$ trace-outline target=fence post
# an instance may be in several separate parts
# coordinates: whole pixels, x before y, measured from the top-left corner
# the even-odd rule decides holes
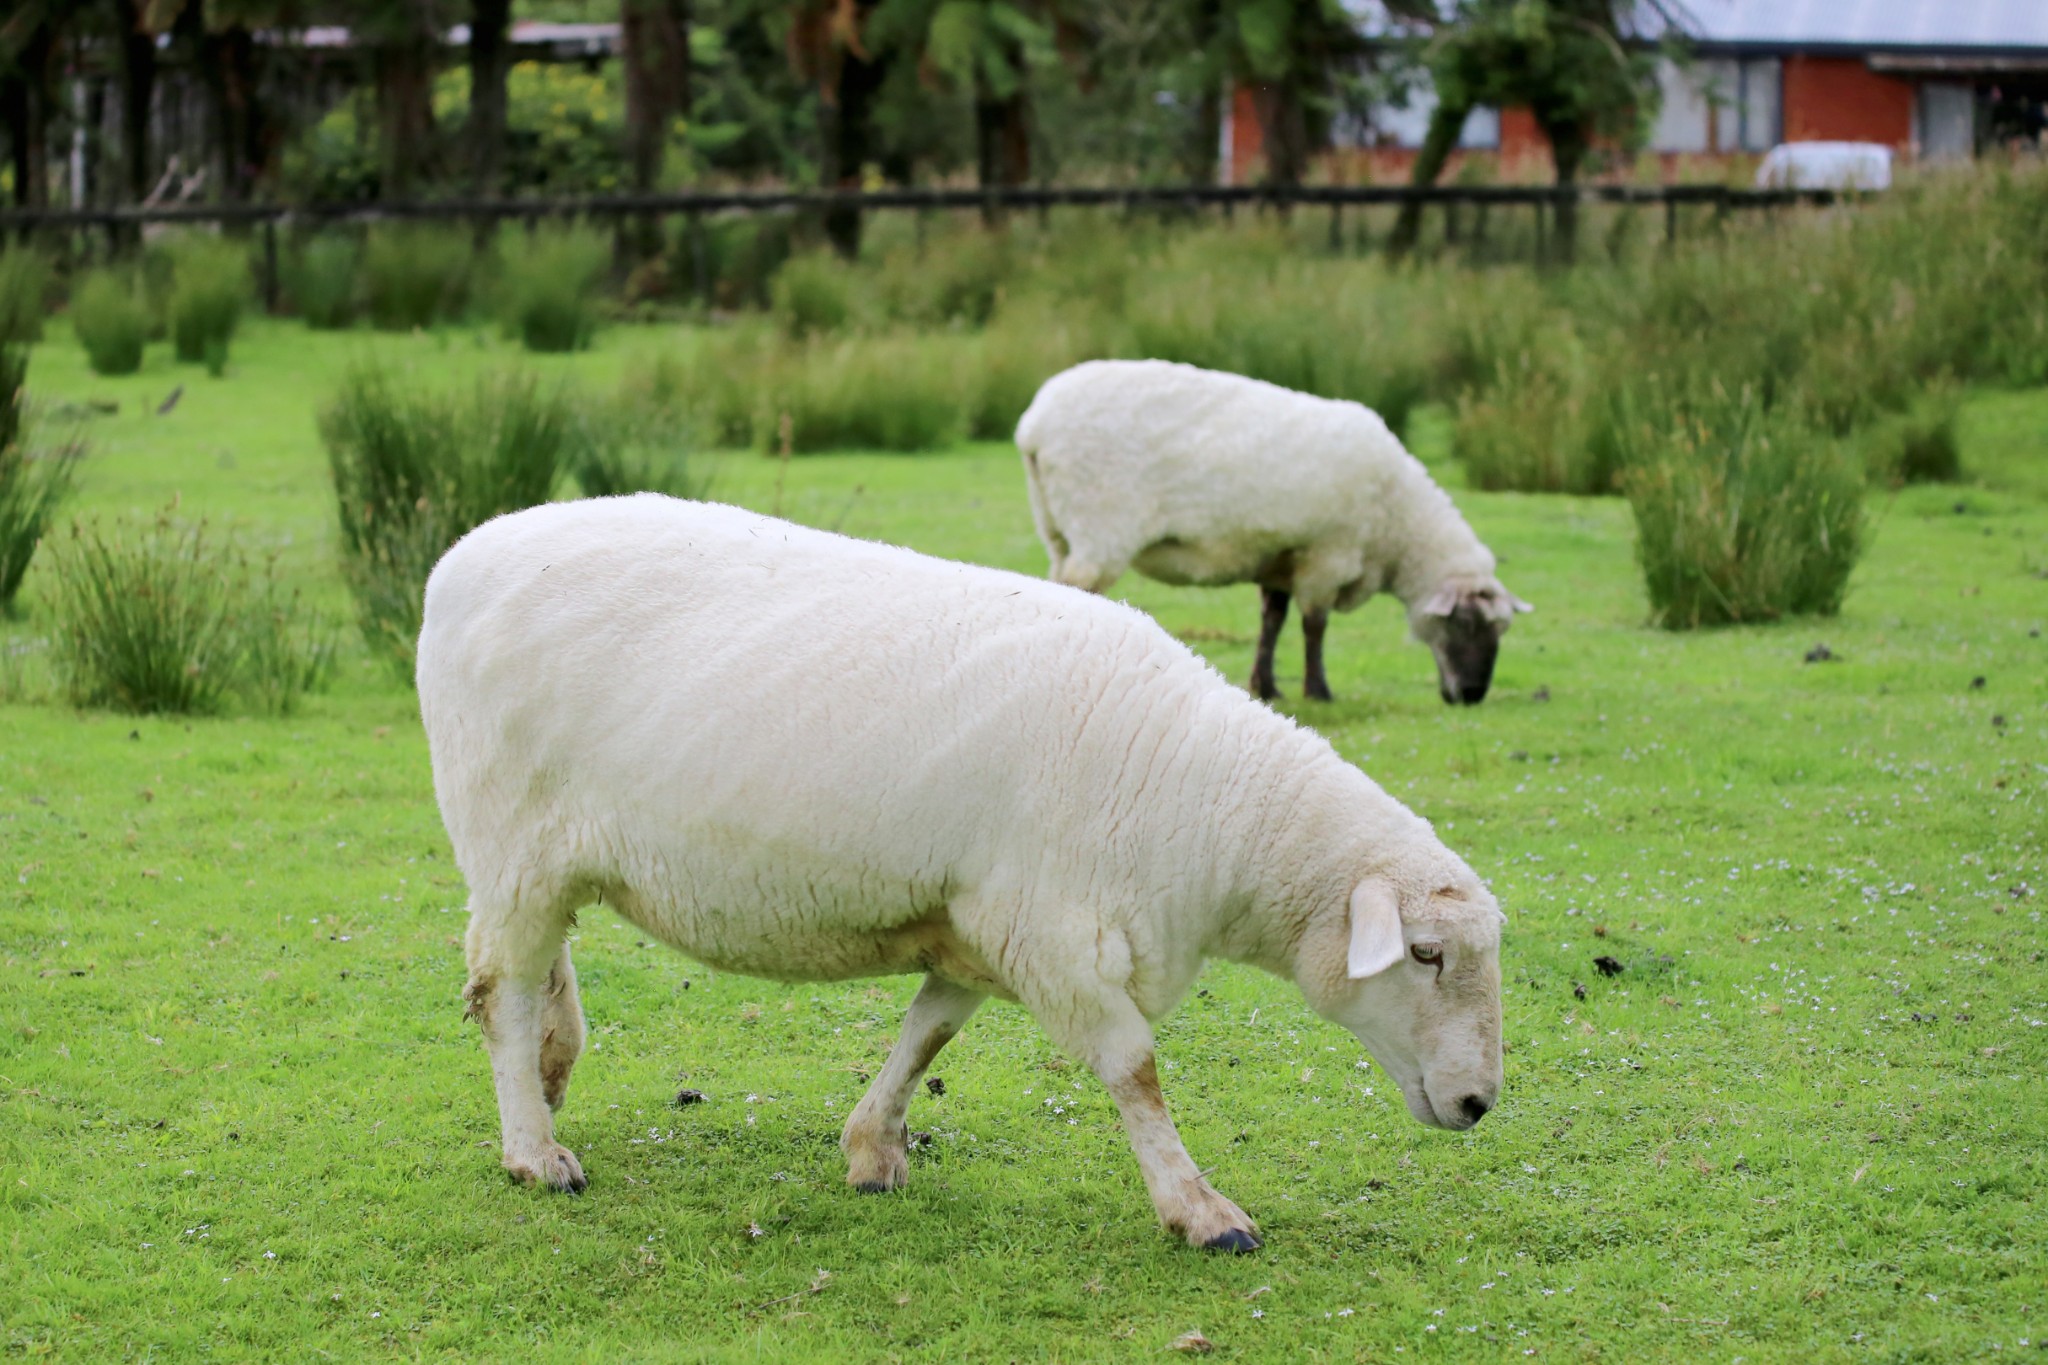
[[[692,283],[695,296],[708,308],[711,302],[711,289],[707,246],[703,230],[702,210],[692,209],[687,212],[687,232],[692,264]]]
[[[265,312],[274,315],[279,311],[279,265],[275,217],[266,217],[263,224],[264,252],[263,283]]]

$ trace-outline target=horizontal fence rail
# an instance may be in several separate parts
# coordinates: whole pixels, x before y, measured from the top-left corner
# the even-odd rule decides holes
[[[1398,205],[1558,205],[1577,202],[1710,207],[1728,210],[1831,204],[1856,193],[1824,189],[1738,189],[1713,185],[1633,186],[1189,186],[1117,187],[889,188],[856,191],[811,189],[706,191],[561,197],[545,199],[454,199],[284,204],[225,204],[0,210],[0,229],[103,228],[150,224],[307,224],[392,220],[512,220],[572,217],[596,218],[794,211],[924,209],[1039,209],[1057,207],[1234,207],[1271,208]]]

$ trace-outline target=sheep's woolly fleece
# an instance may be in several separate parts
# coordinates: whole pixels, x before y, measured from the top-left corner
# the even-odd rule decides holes
[[[1453,504],[1374,411],[1356,403],[1318,398],[1245,377],[1162,361],[1094,361],[1075,366],[1046,382],[1019,423],[1015,440],[1024,455],[1033,508],[1056,580],[1101,592],[1130,566],[1169,583],[1264,582],[1293,591],[1303,612],[1351,608],[1375,592],[1390,591],[1412,608],[1446,588],[1471,590],[1492,582],[1496,563]]]

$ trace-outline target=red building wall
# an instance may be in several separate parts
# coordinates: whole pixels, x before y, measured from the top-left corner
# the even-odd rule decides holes
[[[1914,89],[1910,82],[1875,72],[1860,58],[1789,57],[1783,63],[1783,137],[1786,142],[1817,141],[1862,141],[1904,147],[1912,141]]]

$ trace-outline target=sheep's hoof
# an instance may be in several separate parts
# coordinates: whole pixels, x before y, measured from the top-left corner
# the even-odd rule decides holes
[[[1327,685],[1305,687],[1303,695],[1305,699],[1321,702],[1330,702],[1334,700],[1333,696]]]
[[[854,1183],[854,1189],[864,1194],[883,1194],[892,1192],[896,1187],[886,1180],[865,1180]]]
[[[1232,1228],[1208,1240],[1204,1245],[1208,1249],[1240,1254],[1252,1252],[1260,1248],[1263,1243],[1248,1230]]]
[[[550,1144],[531,1159],[506,1158],[504,1164],[511,1177],[525,1184],[538,1184],[557,1191],[579,1193],[585,1190],[588,1182],[578,1160],[572,1152],[559,1144]]]

